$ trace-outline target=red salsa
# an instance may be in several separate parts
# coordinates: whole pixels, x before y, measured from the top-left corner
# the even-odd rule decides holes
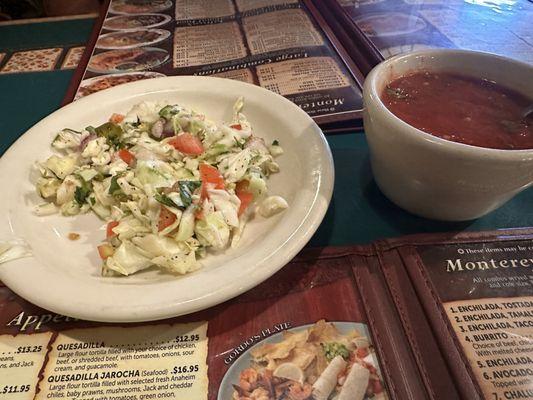
[[[533,101],[518,93],[487,80],[447,73],[437,73],[422,71],[395,79],[386,87],[381,96],[382,101],[391,112],[407,123],[425,132],[444,139],[480,147],[499,149],[533,149],[533,118],[524,119],[522,113]]]

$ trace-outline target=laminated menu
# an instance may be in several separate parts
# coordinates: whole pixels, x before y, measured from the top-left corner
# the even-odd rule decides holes
[[[360,127],[362,111],[361,75],[333,32],[317,11],[312,0],[226,0],[203,1],[189,0],[142,0],[112,0],[106,6],[106,10],[95,27],[92,37],[65,99],[69,102],[110,87],[129,82],[166,76],[195,75],[234,79],[263,87],[285,96],[303,109],[320,124],[333,128],[337,125]]]
[[[120,325],[81,321],[40,309],[16,296],[6,287],[0,287],[0,392],[2,399],[205,399],[213,400],[350,399],[532,399],[533,392],[533,229],[515,229],[504,231],[410,236],[376,242],[371,245],[304,250],[284,268],[265,282],[236,298],[212,308],[186,316],[160,321]]]
[[[320,46],[324,44],[323,40],[319,32],[313,25],[307,14],[300,9],[284,9],[286,10],[275,11],[263,14],[248,16],[243,19],[243,27],[251,54],[253,55],[288,49],[292,48]]]
[[[245,57],[247,53],[239,27],[235,22],[227,22],[223,23],[204,26],[180,27],[175,29],[174,37],[173,62],[173,68],[179,68],[217,63],[241,58]]]
[[[533,18],[533,3],[526,1],[484,1],[432,0],[327,0],[318,3],[322,9],[332,10],[336,20],[344,20],[344,26],[349,33],[346,37],[356,41],[358,46],[367,47],[369,57],[373,57],[375,63],[395,55],[433,48],[441,48],[464,49],[494,53],[528,63],[533,63],[533,43],[531,39],[531,22]]]

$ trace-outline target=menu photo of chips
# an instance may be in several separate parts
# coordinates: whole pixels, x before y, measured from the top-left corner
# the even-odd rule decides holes
[[[274,400],[361,400],[366,399],[383,400],[388,398],[386,393],[374,350],[367,333],[366,325],[352,322],[328,322],[320,320],[314,324],[290,329],[274,335],[250,348],[237,359],[227,372],[222,381],[217,400],[246,400],[251,399]]]
[[[173,4],[171,0],[113,0],[110,6],[109,11],[116,14],[132,14],[151,13],[160,12],[171,8]]]
[[[139,29],[139,30],[120,32],[113,32],[100,36],[96,44],[96,47],[102,49],[127,49],[144,46],[152,45],[163,41],[170,36],[170,32],[162,29]]]
[[[145,29],[158,27],[166,24],[171,21],[171,17],[168,15],[152,13],[153,14],[124,15],[120,15],[108,18],[104,20],[103,28],[107,30],[118,31],[130,31],[145,28]]]

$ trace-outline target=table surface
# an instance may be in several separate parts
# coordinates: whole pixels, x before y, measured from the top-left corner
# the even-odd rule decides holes
[[[460,223],[447,223],[428,220],[414,216],[398,208],[383,196],[373,180],[370,166],[368,148],[363,133],[345,133],[327,136],[335,162],[335,186],[333,198],[325,218],[308,246],[359,244],[366,244],[378,239],[400,236],[413,233],[472,230],[476,231],[529,226],[533,226],[533,189],[526,190],[499,209],[478,220]],[[30,127],[44,117],[58,109],[74,70],[52,70],[54,71],[10,74],[0,74],[0,154],[4,153],[11,144]],[[0,52],[40,48],[83,44],[88,38],[93,25],[94,19],[83,19],[52,22],[46,22],[18,25],[0,26]]]

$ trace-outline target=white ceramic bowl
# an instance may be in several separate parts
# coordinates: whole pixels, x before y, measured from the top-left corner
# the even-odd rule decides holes
[[[260,87],[226,79],[207,77],[171,77],[139,81],[111,88],[83,98],[51,114],[25,133],[0,159],[0,187],[4,188],[0,200],[0,240],[22,237],[31,246],[33,257],[14,260],[0,265],[0,279],[17,294],[42,307],[58,313],[89,320],[120,322],[155,320],[192,312],[220,303],[249,289],[266,279],[289,262],[309,240],[322,221],[332,195],[334,176],[332,157],[327,143],[320,129],[306,113],[285,98]],[[281,171],[271,176],[269,187],[270,193],[284,196],[290,207],[282,213],[268,219],[257,217],[246,226],[239,247],[217,254],[211,254],[202,260],[203,268],[185,276],[175,276],[155,270],[147,270],[128,277],[106,278],[100,276],[100,263],[96,248],[105,236],[105,224],[93,214],[70,217],[57,215],[38,217],[32,213],[33,205],[41,202],[29,177],[35,160],[44,160],[52,154],[50,144],[56,133],[65,127],[80,128],[105,122],[113,112],[124,113],[139,102],[165,100],[192,108],[217,121],[231,120],[233,104],[240,95],[245,98],[244,112],[258,135],[269,143],[278,138],[285,151],[278,159]],[[69,231],[81,234],[80,240],[68,240]]]
[[[367,77],[364,86],[364,126],[370,150],[372,170],[376,181],[382,191],[390,200],[411,213],[434,219],[456,221],[475,219],[499,207],[518,193],[531,185],[533,181],[533,150],[502,150],[477,147],[445,140],[426,133],[404,122],[389,111],[380,99],[380,95],[388,83],[400,76],[419,70],[451,72],[490,80],[527,96],[533,99],[533,66],[506,58],[486,53],[456,50],[426,50],[393,57],[376,66]],[[442,93],[442,102],[446,102],[446,94]]]

